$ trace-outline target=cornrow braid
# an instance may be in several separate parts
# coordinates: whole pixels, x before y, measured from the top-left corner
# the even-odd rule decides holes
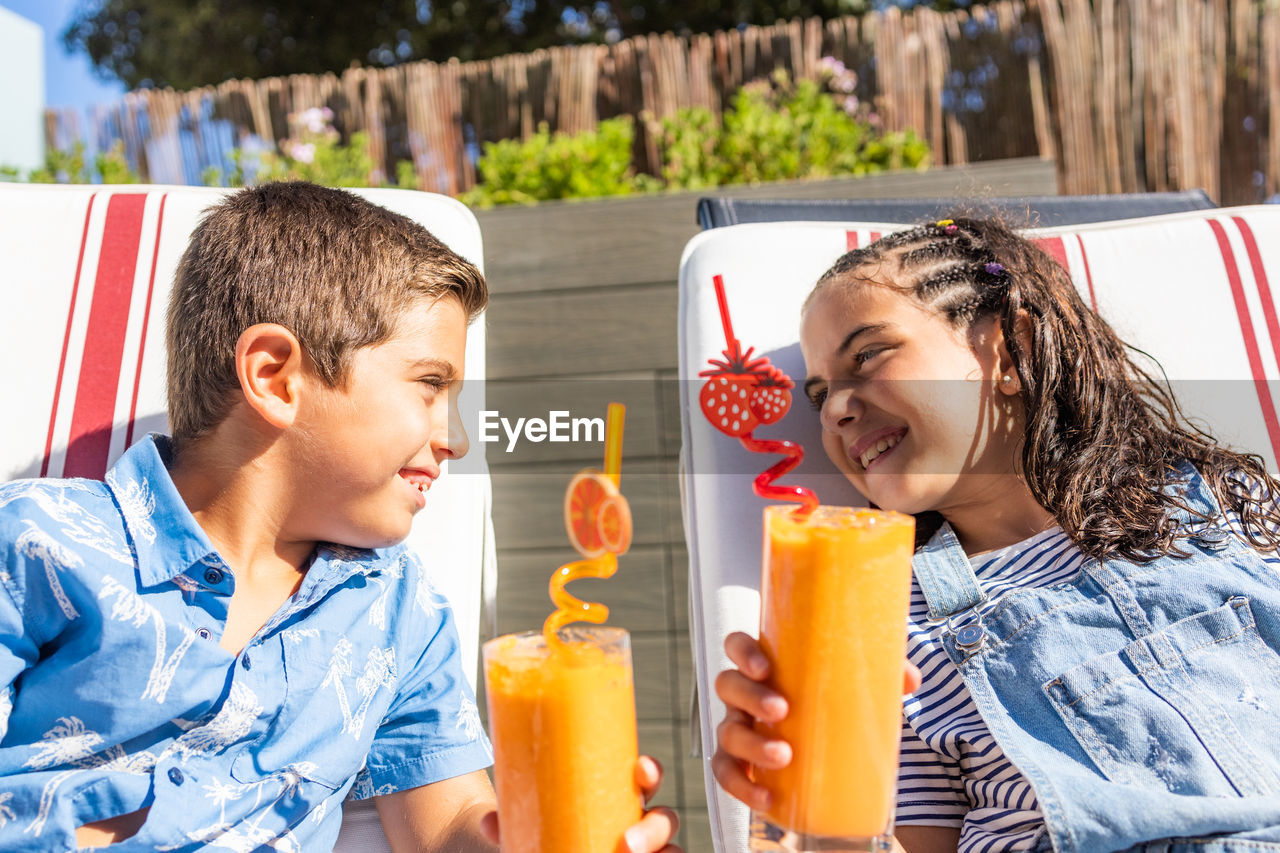
[[[975,256],[982,251],[970,236],[958,231],[955,235],[949,235],[945,238],[934,240],[923,245],[903,252],[900,257],[901,264],[905,267],[912,267],[940,257]]]

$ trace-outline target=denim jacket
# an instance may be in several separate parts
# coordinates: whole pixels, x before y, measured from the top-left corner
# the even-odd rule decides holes
[[[1211,492],[1199,475],[1187,465],[1182,497],[1189,507],[1214,518],[1183,543],[1189,557],[1164,556],[1144,565],[1123,560],[1089,561],[1073,580],[1056,586],[1012,593],[984,617],[976,614],[983,595],[968,560],[950,527],[944,524],[914,558],[913,569],[929,606],[929,618],[947,622],[941,644],[960,672],[994,738],[1034,788],[1048,829],[1039,849],[1068,853],[1122,850],[1156,851],[1280,851],[1280,575],[1245,543],[1229,532]]]

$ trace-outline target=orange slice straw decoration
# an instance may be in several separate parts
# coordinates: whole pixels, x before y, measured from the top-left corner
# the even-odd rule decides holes
[[[608,578],[616,574],[617,556],[628,551],[632,534],[631,516],[628,503],[619,491],[625,406],[619,403],[609,403],[606,423],[604,470],[584,469],[574,476],[566,490],[564,513],[566,528],[571,544],[585,559],[563,565],[552,575],[549,585],[550,598],[557,608],[544,622],[543,633],[548,647],[555,648],[563,644],[558,631],[569,623],[582,621],[600,624],[607,620],[609,608],[601,603],[585,602],[570,594],[564,587],[571,581],[583,577]]]
[[[738,439],[751,452],[781,454],[785,457],[753,479],[753,489],[759,497],[801,503],[794,512],[798,519],[805,519],[820,502],[813,490],[801,486],[775,484],[776,480],[792,471],[803,460],[803,446],[788,440],[756,439],[753,434],[755,423],[773,423],[780,419],[790,407],[793,382],[765,357],[752,357],[754,348],[748,348],[744,353],[733,331],[722,275],[714,275],[713,280],[721,321],[726,338],[725,361],[711,359],[712,370],[702,371],[701,376],[719,377],[722,387],[730,381],[743,391],[749,393],[749,413],[743,412],[743,419],[733,425],[740,429],[726,428],[723,420],[718,424],[708,404],[715,406],[714,396],[704,395],[703,410],[716,429]]]

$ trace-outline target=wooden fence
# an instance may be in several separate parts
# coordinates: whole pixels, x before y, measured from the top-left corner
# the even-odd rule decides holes
[[[874,104],[887,129],[913,128],[931,143],[938,164],[1038,155],[1056,160],[1063,193],[1098,193],[1202,187],[1222,203],[1248,203],[1280,191],[1280,133],[1270,133],[1271,116],[1280,114],[1280,3],[1264,0],[1004,0],[968,11],[887,11],[823,22],[815,19],[694,36],[652,35],[611,44],[556,48],[474,62],[416,62],[392,68],[227,83],[187,92],[138,91],[87,118],[52,109],[46,116],[49,142],[62,148],[78,136],[99,147],[121,138],[132,161],[149,181],[194,182],[207,166],[225,167],[228,148],[264,139],[270,145],[288,135],[287,115],[311,106],[329,106],[339,130],[369,132],[377,165],[371,181],[382,181],[402,158],[413,162],[420,188],[455,194],[475,184],[475,157],[482,142],[530,135],[544,121],[552,130],[581,131],[612,115],[670,115],[681,107],[704,106],[718,112],[738,87],[779,67],[801,76],[813,75],[822,56],[836,57],[859,74],[859,97]],[[655,172],[659,161],[655,140],[638,121],[635,158],[640,169]]]

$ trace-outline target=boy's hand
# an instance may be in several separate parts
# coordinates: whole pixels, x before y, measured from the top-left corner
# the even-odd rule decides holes
[[[751,765],[773,769],[784,767],[792,760],[791,744],[779,739],[769,739],[754,730],[754,721],[775,723],[787,717],[788,707],[785,698],[764,684],[769,675],[769,663],[756,639],[744,633],[736,632],[726,637],[725,648],[730,660],[739,668],[725,670],[718,675],[715,684],[716,695],[726,704],[726,716],[717,728],[717,749],[711,760],[713,774],[724,790],[753,809],[764,810],[770,806],[770,792],[748,779],[747,768]],[[915,667],[907,662],[904,673],[903,693],[911,693],[920,686],[920,673]]]
[[[647,811],[639,822],[627,830],[624,836],[626,847],[631,853],[682,853],[681,849],[670,843],[679,827],[678,818],[669,807],[656,807]],[[646,804],[656,793],[662,780],[662,767],[656,760],[648,756],[640,756],[636,768],[636,780],[643,794]],[[496,845],[499,841],[499,828],[498,815],[496,811],[486,814],[482,821],[482,831]]]

